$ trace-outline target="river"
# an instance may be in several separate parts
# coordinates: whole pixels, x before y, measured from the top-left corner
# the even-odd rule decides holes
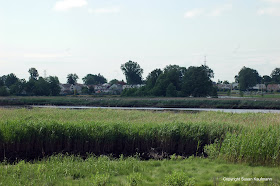
[[[195,112],[208,111],[217,112],[236,113],[280,113],[280,110],[276,110],[258,109],[223,109],[203,108],[166,108],[146,107],[103,107],[83,106],[55,106],[37,105],[33,105],[30,107],[35,108],[50,108],[69,109],[108,109],[127,110],[142,110],[161,111],[184,111]]]

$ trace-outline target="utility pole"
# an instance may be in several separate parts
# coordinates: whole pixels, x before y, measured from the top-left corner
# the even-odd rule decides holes
[[[44,70],[44,78],[46,78],[46,70]]]

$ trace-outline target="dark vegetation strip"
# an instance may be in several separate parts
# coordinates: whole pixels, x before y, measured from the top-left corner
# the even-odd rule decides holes
[[[81,105],[85,106],[120,107],[151,107],[174,108],[212,108],[235,109],[280,109],[280,100],[276,100],[274,99],[270,100],[256,99],[240,99],[236,100],[218,99],[193,99],[189,98],[183,99],[148,99],[142,98],[138,99],[114,98],[107,98],[73,97],[21,97],[19,98],[4,98],[0,99],[0,105],[4,106],[11,105],[40,105],[77,106]]]
[[[196,155],[201,155],[206,144],[214,143],[215,140],[222,140],[227,132],[239,130],[239,128],[225,125],[201,123],[197,124],[189,123],[185,124],[181,123],[167,124],[143,124],[139,125],[116,123],[87,123],[83,124],[71,123],[67,123],[31,121],[11,122],[8,121],[0,127],[0,159],[3,160],[13,161],[17,159],[35,159],[58,153],[63,153],[78,154],[85,157],[88,153],[93,153],[96,155],[109,155],[118,156],[122,154],[128,156],[138,154],[144,159],[153,158],[163,158],[176,153],[183,156]]]
[[[278,166],[280,163],[280,141],[279,137],[280,133],[279,126],[273,126],[266,128],[248,128],[237,125],[230,125],[218,123],[185,123],[163,124],[140,124],[104,123],[67,123],[31,121],[27,122],[7,122],[0,127],[0,161],[5,160],[11,162],[21,159],[29,160],[41,158],[59,153],[65,153],[77,155],[85,157],[90,153],[97,155],[108,155],[118,157],[121,155],[128,156],[138,155],[144,159],[160,159],[169,157],[173,154],[184,156],[196,155],[201,156],[208,156],[211,158],[219,158],[234,162],[244,162],[256,165],[271,165]]]

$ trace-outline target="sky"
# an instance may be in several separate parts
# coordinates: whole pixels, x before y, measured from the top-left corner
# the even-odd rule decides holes
[[[36,68],[41,76],[58,76],[61,83],[66,83],[67,74],[76,73],[79,77],[78,82],[82,83],[82,78],[89,74],[101,74],[109,81],[113,79],[126,80],[119,66],[130,60],[137,62],[144,70],[143,79],[153,70],[157,68],[163,69],[166,65],[174,64],[185,67],[203,65],[206,55],[206,63],[214,72],[214,81],[220,80],[233,82],[235,77],[243,66],[257,70],[261,76],[270,75],[273,69],[280,66],[280,0],[160,0],[77,0],[49,0],[45,1],[31,0],[0,0],[0,76],[14,72],[19,78],[29,79],[28,69],[32,67]]]

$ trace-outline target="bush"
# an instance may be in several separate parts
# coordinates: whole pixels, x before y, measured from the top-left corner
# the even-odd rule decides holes
[[[195,182],[194,178],[190,178],[185,174],[187,173],[181,172],[173,172],[173,173],[166,176],[165,179],[165,184],[163,185],[170,186],[190,186],[195,185]]]

